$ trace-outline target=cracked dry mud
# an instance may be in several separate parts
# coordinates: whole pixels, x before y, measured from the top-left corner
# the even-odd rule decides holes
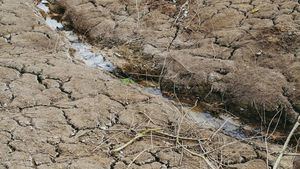
[[[209,168],[203,159],[189,152],[206,153],[206,157],[213,165],[225,168],[241,168],[245,169],[260,168],[266,168],[266,164],[272,165],[281,146],[273,144],[269,144],[267,157],[264,143],[254,139],[238,140],[215,131],[201,128],[188,119],[184,118],[183,113],[174,103],[159,96],[146,93],[137,85],[124,85],[120,80],[106,72],[88,67],[69,54],[70,45],[60,33],[52,30],[46,26],[43,18],[36,9],[32,0],[0,0],[0,169],[62,169],[66,168],[77,169],[92,169],[96,168],[113,169],[122,169],[127,167],[139,169],[174,168]],[[160,128],[160,133],[153,132],[135,141],[120,152],[112,153],[111,151],[129,141],[141,132],[147,128],[156,129]],[[282,168],[291,168],[291,157],[285,157],[282,162]],[[90,1],[94,3],[83,3],[79,1],[72,2],[93,7],[100,1]],[[164,40],[153,37],[153,41],[165,44]],[[174,136],[178,135],[180,144],[176,143]],[[110,5],[117,1],[104,1]],[[117,10],[119,5],[108,7]],[[206,138],[211,138],[206,141],[198,141]],[[186,145],[186,150],[179,145]],[[120,38],[127,34],[119,34]]]
[[[140,74],[147,74],[154,77],[161,76],[160,83],[162,90],[170,92],[176,91],[177,95],[194,99],[199,98],[203,101],[224,107],[248,121],[261,121],[266,128],[273,117],[279,112],[284,112],[280,121],[281,126],[290,125],[294,123],[300,111],[300,71],[299,52],[300,40],[299,36],[300,18],[300,6],[298,0],[179,0],[175,1],[167,0],[145,0],[136,2],[128,0],[80,0],[76,1],[70,0],[61,0],[60,4],[66,9],[64,19],[70,22],[78,32],[83,33],[93,43],[111,52],[111,60],[128,73],[133,75]],[[277,114],[276,119],[281,118]]]

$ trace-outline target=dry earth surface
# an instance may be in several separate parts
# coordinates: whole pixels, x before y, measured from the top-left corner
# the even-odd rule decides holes
[[[185,112],[172,102],[161,97],[143,92],[139,85],[124,85],[119,79],[104,71],[88,67],[70,55],[70,45],[60,33],[52,30],[45,25],[45,21],[31,0],[0,0],[0,168],[7,169],[92,169],[96,168],[121,169],[128,167],[138,169],[175,168],[209,168],[207,160],[217,168],[230,168],[245,169],[266,168],[267,163],[271,167],[282,146],[271,144],[266,148],[264,143],[253,139],[239,140],[211,130],[200,128],[184,116]],[[225,47],[232,37],[221,31],[217,38],[211,34],[192,33],[194,38],[185,37],[186,33],[182,26],[173,27],[169,24],[175,22],[172,11],[177,8],[171,2],[165,1],[165,5],[154,6],[150,8],[141,8],[140,16],[146,16],[158,20],[154,23],[148,23],[148,29],[160,33],[159,37],[151,31],[146,31],[142,34],[131,34],[129,27],[136,24],[136,12],[131,1],[121,5],[121,1],[90,1],[72,0],[72,9],[77,7],[83,10],[81,14],[73,11],[75,16],[92,14],[89,19],[83,19],[88,23],[82,23],[93,31],[87,31],[88,37],[94,38],[101,37],[109,43],[108,39],[117,40],[110,36],[126,41],[132,36],[148,34],[148,38],[143,45],[143,51],[156,52],[163,54],[168,51],[159,51],[166,47],[174,48],[171,52],[187,52],[186,58],[193,58],[201,63],[211,59],[204,53],[205,57],[194,57],[188,49],[199,50],[198,43],[207,44],[206,41],[210,41],[216,51],[231,51],[233,47]],[[227,18],[220,10],[226,10],[230,16],[240,18],[238,24],[246,22],[255,23],[261,20],[246,21],[247,11],[252,8],[255,1],[245,1],[244,8],[234,7],[233,3],[220,1],[207,9],[211,12],[205,12],[206,17],[212,18],[216,17],[216,22]],[[283,71],[286,62],[277,60],[273,64],[281,62],[282,69],[272,69],[260,66],[256,67],[265,71],[267,76],[260,76],[257,81],[266,77],[273,78],[280,77],[273,89],[298,83],[296,74],[291,74],[291,81],[286,81]],[[271,20],[267,18],[271,8],[278,3],[266,1],[265,9],[260,8],[263,13],[256,13],[263,16],[272,25],[281,21],[283,25],[289,19],[279,19]],[[295,13],[295,15],[286,15],[296,18],[297,4],[292,2],[279,7],[281,13],[288,12]],[[215,61],[225,66],[231,65],[235,69],[236,61],[221,58]],[[291,168],[292,162],[292,157],[285,157],[282,162],[282,168]],[[238,53],[248,49],[240,47],[233,52],[231,58],[239,58]],[[294,63],[294,67],[289,67],[297,72],[296,55],[290,61]],[[116,27],[116,21],[129,20],[121,25]],[[291,104],[287,97],[282,95],[285,104]],[[237,21],[230,19],[222,24],[231,24]],[[279,58],[289,60],[290,55],[286,54]],[[93,27],[89,24],[93,18],[97,24]],[[128,34],[115,30],[117,28],[127,30]],[[126,147],[119,148],[130,141],[134,141]],[[270,97],[283,93],[272,92]],[[290,32],[295,24],[288,24]],[[237,33],[231,33],[240,37],[248,37]],[[140,26],[144,24],[144,19],[140,18]],[[273,56],[266,57],[262,54],[262,59],[272,58]],[[265,22],[256,26],[268,26]],[[249,70],[257,71],[256,68],[249,67]],[[294,4],[293,11],[287,10]],[[205,38],[199,42],[198,36]],[[222,72],[216,76],[224,77]],[[118,16],[113,19],[106,16]],[[259,58],[257,63],[264,63]],[[172,69],[168,69],[167,73],[171,73]],[[183,19],[180,14],[178,21]],[[295,90],[292,95],[297,97]],[[161,13],[166,10],[171,13]],[[296,47],[291,44],[288,48]],[[267,85],[262,82],[259,86]],[[191,16],[198,15],[191,12]],[[274,73],[272,77],[267,73]],[[296,36],[294,31],[291,37]],[[103,17],[108,19],[103,22]],[[256,45],[249,40],[251,45]],[[159,31],[166,29],[170,31]],[[180,51],[175,48],[182,48]],[[212,70],[208,65],[207,69]],[[211,52],[208,48],[207,53]]]
[[[159,81],[162,91],[175,92],[177,95],[194,99],[197,98],[210,104],[218,105],[242,117],[247,121],[262,121],[262,125],[267,127],[273,117],[277,115],[275,119],[281,118],[280,124],[289,126],[295,122],[300,110],[300,48],[300,6],[298,0],[172,0],[143,0],[139,1],[129,0],[61,0],[60,3],[63,7],[65,16],[61,19],[68,22],[80,33],[84,34],[90,42],[109,51],[112,61],[129,74],[137,76],[160,77]]]

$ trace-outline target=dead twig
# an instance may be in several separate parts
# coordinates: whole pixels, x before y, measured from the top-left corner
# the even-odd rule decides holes
[[[284,156],[300,156],[300,153],[284,153]]]
[[[209,141],[211,141],[215,136],[227,123],[230,119],[229,117],[228,119],[226,119],[224,123],[210,136]]]
[[[184,150],[185,150],[192,155],[195,156],[202,158],[207,164],[211,169],[215,169],[217,168],[213,165],[215,164],[213,164],[208,160],[210,159],[208,159],[202,154],[197,153],[192,151],[188,149],[184,146],[181,145]]]
[[[129,169],[134,162],[135,162],[137,158],[143,154],[145,152],[151,149],[153,148],[151,148],[149,149],[145,149],[138,154],[132,161],[128,164],[127,169]]]
[[[155,131],[155,133],[163,135],[168,137],[177,138],[181,140],[185,140],[196,141],[203,141],[208,139],[202,139],[192,138],[186,137],[176,136],[171,134],[158,131]]]
[[[140,22],[140,16],[139,5],[138,0],[134,1],[136,2],[136,6],[137,16],[137,28],[139,28]]]
[[[145,137],[147,133],[154,131],[160,130],[162,129],[147,129],[137,134],[134,138],[130,140],[126,143],[121,146],[116,148],[111,151],[113,153],[119,152],[123,150],[125,148],[130,145],[134,142],[140,138]]]
[[[184,13],[185,9],[189,4],[189,0],[187,0],[180,8],[180,10],[174,22],[174,25],[177,23],[180,18],[180,16]]]
[[[280,154],[276,160],[275,165],[274,163],[273,169],[277,169],[279,167],[280,163],[281,160],[283,156],[285,151],[287,148],[291,138],[298,127],[299,127],[300,123],[300,116],[298,116],[298,118],[293,128],[289,134],[281,151]]]

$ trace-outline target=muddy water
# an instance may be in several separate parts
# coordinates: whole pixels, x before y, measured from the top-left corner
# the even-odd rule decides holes
[[[93,46],[87,43],[82,41],[77,34],[71,31],[64,30],[63,24],[52,18],[49,15],[51,12],[49,8],[49,2],[46,0],[42,0],[37,6],[37,8],[47,14],[45,18],[46,24],[52,29],[60,32],[70,43],[75,52],[75,57],[82,59],[88,66],[102,69],[106,71],[113,72],[115,66],[110,62],[106,60],[104,56],[100,54],[93,51]],[[243,128],[241,127],[241,123],[237,120],[232,120],[235,118],[227,115],[222,115],[218,117],[215,117],[211,114],[206,112],[196,111],[191,110],[191,107],[185,107],[185,110],[188,111],[188,116],[193,122],[197,124],[203,128],[208,128],[219,130],[224,133],[231,136],[239,139],[247,137],[245,133]],[[162,95],[160,89],[152,87],[144,87],[144,91],[156,95]]]

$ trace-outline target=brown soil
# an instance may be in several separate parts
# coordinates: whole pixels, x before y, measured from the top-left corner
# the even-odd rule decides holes
[[[185,112],[174,103],[161,97],[146,93],[137,84],[127,85],[123,84],[120,80],[104,71],[88,67],[69,54],[70,45],[60,33],[52,30],[45,25],[45,21],[31,0],[0,0],[0,165],[1,169],[90,169],[99,168],[122,169],[126,167],[140,169],[167,168],[174,169],[183,168],[188,169],[209,168],[203,157],[219,168],[266,168],[267,161],[271,167],[282,146],[270,143],[266,149],[264,143],[256,139],[237,140],[214,130],[200,128],[197,124],[184,116]],[[74,12],[74,16],[78,16],[86,9],[95,9],[85,13],[94,13],[95,23],[99,16],[107,14],[94,8],[100,8],[115,11],[115,16],[130,20],[130,17],[122,17],[122,7],[128,10],[129,14],[136,14],[134,6],[121,6],[119,1],[78,1],[71,1],[83,9],[81,13]],[[291,81],[296,81],[298,68],[296,64],[288,71]],[[281,164],[283,168],[292,168],[292,157],[284,157]],[[236,69],[234,61],[220,61],[220,65],[226,66],[226,70]],[[172,9],[165,0],[163,5],[153,6],[154,10]],[[274,90],[286,83],[276,80],[279,84],[274,86]],[[121,146],[133,140],[132,144],[116,151]],[[173,13],[162,14],[157,12],[158,16],[162,15],[167,17]],[[127,39],[128,35],[123,33],[118,35]],[[155,24],[159,29],[163,29],[163,25]],[[86,31],[90,38],[93,31]],[[152,42],[160,42],[154,36]],[[286,77],[279,73],[274,77]],[[107,32],[107,36],[118,36]],[[105,28],[111,32],[115,29]],[[245,73],[243,68],[239,73]],[[105,24],[111,23],[107,19]],[[207,71],[211,69],[207,64]],[[91,18],[85,20],[91,22]],[[165,44],[162,39],[161,44]]]
[[[92,1],[81,1],[63,0],[59,2],[66,10],[64,19],[70,22],[78,32],[85,34],[89,41],[109,51],[112,61],[124,71],[136,77],[154,77],[159,80],[162,91],[175,92],[177,96],[187,97],[193,99],[197,98],[208,103],[218,105],[245,119],[256,123],[260,120],[266,128],[271,121],[275,126],[278,120],[281,127],[293,125],[299,114],[300,94],[299,48],[300,44],[299,35],[300,4],[295,0],[278,0],[274,1],[252,0],[225,0],[221,1],[217,0],[207,1],[203,0],[185,1],[148,0],[139,2],[123,0],[111,1],[96,0]],[[275,120],[270,121],[275,116]]]

